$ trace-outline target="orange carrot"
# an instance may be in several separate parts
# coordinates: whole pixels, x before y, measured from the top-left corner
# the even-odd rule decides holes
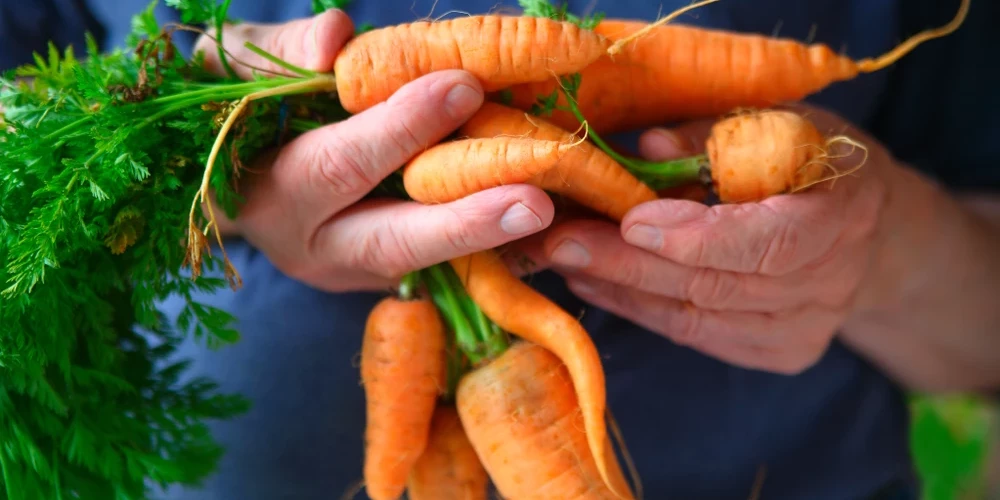
[[[524,182],[556,166],[560,160],[574,145],[554,141],[504,137],[463,139],[441,143],[431,147],[414,157],[403,169],[404,187],[410,197],[421,203],[440,203],[449,202],[492,187]]]
[[[486,500],[489,478],[479,458],[468,439],[455,406],[450,404],[440,404],[435,411],[431,427],[429,441],[423,453],[412,469],[408,482],[407,493],[409,500]]]
[[[366,398],[366,413],[364,479],[368,496],[377,500],[399,499],[405,488],[408,475],[426,446],[432,419],[439,396],[446,388],[445,328],[434,303],[427,299],[389,297],[378,303],[370,313],[364,332],[360,369]]]
[[[922,42],[950,34],[962,24],[968,11],[969,0],[963,0],[958,13],[948,25],[917,34],[878,58],[857,61],[836,53],[827,46],[765,36],[680,25],[657,25],[635,20],[608,19],[601,22],[593,31],[615,42],[607,54],[581,71],[581,83],[577,95],[578,103],[592,130],[600,134],[645,128],[674,121],[718,116],[740,107],[767,107],[800,100],[838,82],[852,79],[860,74],[881,70],[895,62]],[[547,95],[557,88],[553,78],[545,82],[531,82],[511,87],[512,106],[528,111],[539,95]],[[580,123],[571,113],[556,110],[550,119],[562,128],[575,129]],[[560,95],[560,104],[565,105],[565,97]]]
[[[758,201],[776,194],[800,191],[820,182],[846,174],[834,171],[832,175],[824,176],[825,172],[834,168],[827,161],[832,158],[831,147],[840,142],[864,150],[864,146],[847,136],[824,137],[809,120],[797,113],[779,110],[766,110],[740,113],[721,120],[714,125],[706,142],[706,153],[709,159],[713,187],[722,202],[731,203]]]
[[[460,382],[457,393],[457,407],[467,435],[499,492],[505,498],[540,498],[609,499],[619,498],[604,482],[588,444],[588,436],[577,420],[577,414],[581,411],[569,372],[559,358],[543,347],[529,342],[517,342],[497,358],[466,375]],[[616,465],[608,470],[623,496],[631,497],[624,476]]]
[[[537,175],[526,182],[549,191],[563,195],[597,212],[619,221],[636,205],[657,199],[656,193],[596,146],[588,142],[583,142],[576,148],[569,150],[556,166]],[[479,111],[459,129],[459,134],[475,138],[507,136],[522,137],[539,140],[570,142],[577,138],[574,134],[541,118],[529,116],[525,112],[496,103],[488,102],[483,104]]]
[[[605,425],[606,395],[604,372],[598,352],[591,338],[579,322],[556,304],[516,277],[494,251],[483,251],[449,261],[469,296],[488,318],[502,329],[530,342],[536,343],[552,352],[567,366],[577,397],[590,450],[596,462],[601,478],[617,495],[628,496],[627,485],[615,480],[614,471],[618,467]]]
[[[334,72],[337,76],[337,92],[342,105],[349,113],[358,113],[385,100],[406,83],[431,72],[448,69],[464,69],[479,79],[487,92],[496,91],[514,84],[542,81],[553,77],[578,71],[606,53],[608,41],[592,31],[582,29],[572,23],[526,16],[479,15],[434,22],[424,21],[379,28],[359,35],[346,44],[335,61]]]

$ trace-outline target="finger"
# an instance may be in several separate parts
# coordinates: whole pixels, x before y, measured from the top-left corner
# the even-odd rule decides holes
[[[256,68],[287,75],[287,70],[260,56],[245,46],[245,42],[250,42],[282,60],[306,69],[319,72],[328,72],[332,69],[337,54],[354,33],[354,26],[349,16],[339,9],[331,9],[314,17],[294,20],[279,24],[240,23],[226,26],[223,33],[223,46],[227,52],[227,61],[240,78],[251,79]],[[206,69],[221,75],[226,73],[218,55],[217,40],[213,40],[214,34],[211,30],[208,35],[201,35],[195,45],[195,52],[204,51]]]
[[[288,214],[309,230],[314,232],[323,222],[368,194],[377,184],[423,149],[442,140],[478,109],[483,99],[482,90],[477,80],[464,71],[443,71],[424,76],[404,86],[386,101],[346,120],[307,132],[294,140],[281,150],[268,172],[267,182],[260,182],[260,192],[253,193],[254,200],[248,199],[248,204],[258,200],[271,205],[278,198],[287,199],[293,206],[287,208]]]
[[[558,210],[553,220],[546,229],[511,242],[497,249],[497,254],[518,277],[547,271],[550,267],[548,260],[544,254],[543,246],[546,233],[558,219]]]
[[[614,225],[598,221],[574,221],[553,227],[545,233],[543,266],[550,263],[558,269],[577,274],[583,274],[604,281],[681,301],[687,301],[702,309],[756,312],[774,312],[803,306],[811,302],[825,300],[832,290],[824,287],[828,284],[802,274],[775,278],[681,265],[630,245],[623,241],[618,230]]]
[[[603,281],[571,276],[567,281],[569,289],[588,302],[631,321],[676,343],[739,366],[786,373],[796,373],[815,363],[825,351],[840,320],[840,316],[817,309],[803,309],[779,316],[754,313],[706,311],[681,302]]]
[[[685,266],[714,268],[718,270],[779,276],[794,272],[829,253],[844,235],[846,225],[853,221],[846,218],[845,204],[840,197],[825,190],[769,199],[762,203],[708,206],[692,201],[663,199],[638,206],[623,219],[622,236],[629,243]]]
[[[554,212],[553,204],[544,191],[532,186],[512,185],[487,190],[447,204],[425,205],[416,203],[380,201],[361,203],[339,214],[319,231],[309,254],[316,262],[335,262],[341,267],[362,269],[381,276],[394,277],[461,256],[497,247],[541,230],[551,222]]]
[[[640,135],[638,143],[640,155],[650,160],[657,161],[669,160],[698,154],[704,151],[706,139],[714,122],[710,120],[700,120],[686,123],[673,128],[653,128]]]

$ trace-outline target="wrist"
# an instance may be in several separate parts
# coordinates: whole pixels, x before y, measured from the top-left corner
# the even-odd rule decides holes
[[[945,268],[941,264],[947,262],[948,272],[953,272],[963,262],[954,262],[952,254],[966,224],[962,223],[964,215],[947,193],[935,182],[916,171],[895,162],[888,162],[871,181],[884,184],[885,197],[874,232],[867,270],[860,284],[851,313],[852,321],[875,315],[884,320],[886,315],[903,314],[935,285],[934,271]]]

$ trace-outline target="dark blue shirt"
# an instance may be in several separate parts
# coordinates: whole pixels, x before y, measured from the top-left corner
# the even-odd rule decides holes
[[[835,341],[820,363],[798,376],[788,377],[733,367],[672,343],[616,316],[590,307],[582,319],[602,353],[606,367],[609,401],[650,499],[743,499],[749,496],[759,467],[766,467],[763,499],[868,499],[882,491],[913,492],[917,486],[908,446],[907,407],[901,390],[868,363]],[[236,314],[244,340],[217,353],[189,344],[180,354],[194,359],[193,373],[219,379],[224,389],[249,395],[255,404],[248,416],[213,427],[228,451],[218,472],[201,491],[173,491],[170,498],[263,500],[336,498],[361,477],[364,401],[356,362],[367,312],[381,296],[373,294],[334,294],[315,291],[280,274],[263,255],[241,241],[231,241],[226,248],[246,283],[238,293],[225,291],[203,299]],[[808,100],[832,109],[883,139],[897,156],[954,188],[1000,188],[997,112],[996,42],[987,40],[988,20],[1000,18],[995,2],[976,0],[963,30],[948,38],[931,42],[887,70],[833,86]],[[884,53],[903,38],[952,18],[958,0],[812,0],[727,0],[702,9],[682,22],[752,32],[816,40],[858,58]],[[82,47],[82,31],[91,30],[108,46],[122,42],[132,14],[146,6],[146,0],[47,0],[39,2],[0,2],[0,67],[24,62],[50,38]],[[453,11],[486,12],[499,6],[494,1],[409,1],[398,3],[358,0],[348,11],[357,23],[391,24]],[[651,18],[686,4],[688,0],[589,2],[581,0],[568,4],[574,13],[597,9],[612,17]],[[231,15],[249,21],[276,22],[309,15],[310,0],[256,3],[235,0]],[[585,309],[556,276],[544,273],[531,282],[574,314]],[[166,302],[167,312],[175,315],[180,303]],[[168,8],[159,8],[161,20],[175,16]]]

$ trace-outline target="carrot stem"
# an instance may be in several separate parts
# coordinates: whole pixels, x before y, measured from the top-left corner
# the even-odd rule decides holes
[[[424,280],[434,300],[445,319],[453,329],[457,346],[474,365],[493,359],[503,353],[510,346],[506,333],[490,320],[466,292],[462,283],[450,265],[440,264],[424,269],[428,276]]]
[[[420,283],[419,274],[418,272],[412,272],[403,276],[400,282],[398,296],[403,300],[410,300],[414,297],[416,290]]]
[[[613,149],[593,130],[588,130],[588,135],[598,147],[619,163],[652,189],[657,190],[698,182],[708,164],[707,158],[704,154],[682,158],[657,162],[625,157]],[[585,125],[586,119],[578,107],[574,93],[566,87],[575,88],[576,84],[570,84],[564,77],[562,91],[567,100],[568,108],[581,123]]]
[[[316,77],[319,73],[294,65],[275,56],[265,51],[251,42],[247,41],[244,45],[248,49],[271,62],[279,66],[304,77]]]
[[[426,269],[428,276],[426,282],[433,300],[437,305],[446,321],[450,326],[455,335],[456,344],[472,363],[477,364],[482,361],[484,357],[481,346],[481,340],[477,335],[451,287],[439,264]]]

